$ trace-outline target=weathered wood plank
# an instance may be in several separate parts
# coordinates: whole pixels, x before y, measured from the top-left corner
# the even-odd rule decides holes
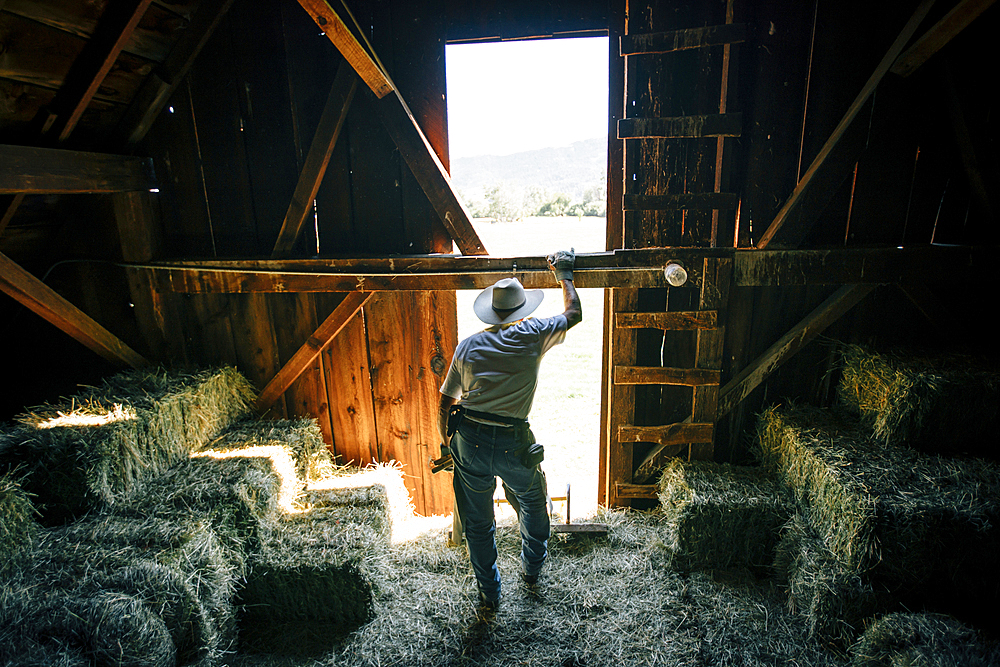
[[[180,85],[191,66],[232,4],[234,0],[204,0],[199,5],[189,25],[173,46],[169,54],[153,72],[143,80],[142,85],[131,98],[130,105],[116,127],[114,144],[125,149],[132,149],[142,140],[176,89]]]
[[[102,16],[102,12],[108,2],[79,2],[75,0],[48,0],[41,2],[30,0],[7,0],[1,5],[5,11],[83,38],[90,38]],[[150,60],[161,61],[165,58],[177,34],[187,26],[187,17],[159,6],[154,1],[140,21],[137,28],[124,48],[128,52]]]
[[[866,296],[875,287],[871,285],[846,285],[839,289],[725,385],[720,391],[717,413],[718,417],[726,414],[748,395],[775,370]]]
[[[327,37],[351,65],[376,96],[381,99],[394,90],[394,86],[384,71],[361,45],[341,18],[325,0],[298,0],[300,5],[306,10]]]
[[[99,193],[149,190],[156,188],[152,159],[75,151],[20,146],[0,145],[0,193]]]
[[[337,307],[305,342],[302,346],[271,380],[261,393],[254,405],[259,412],[263,412],[275,402],[307,367],[311,365],[324,349],[363,305],[373,297],[372,292],[353,292]]]
[[[41,133],[57,137],[58,142],[64,142],[73,131],[80,119],[115,64],[149,6],[152,0],[123,0],[116,3],[108,3],[94,32],[71,67],[53,103]]]
[[[714,428],[712,423],[677,423],[660,426],[639,426],[623,425],[618,428],[618,442],[648,442],[663,446],[684,445],[691,443],[711,443]],[[658,448],[646,458],[655,457],[662,449]]]
[[[704,262],[703,276],[698,305],[699,309],[708,310],[722,310],[727,306],[732,272],[732,259],[706,258]],[[717,370],[721,373],[725,332],[721,327],[710,330],[698,330],[695,362],[696,368]],[[693,388],[691,420],[696,423],[715,423],[719,391],[719,385],[702,385]],[[714,452],[714,443],[711,439],[692,446],[690,457],[695,460],[712,460]]]
[[[330,418],[332,426],[334,449],[339,464],[363,466],[380,461],[375,426],[376,422],[371,384],[369,354],[364,309],[354,315],[322,354],[330,406]]]
[[[654,484],[635,484],[618,482],[616,485],[616,497],[624,499],[657,499],[658,495],[658,486]]]
[[[148,365],[147,360],[75,306],[6,256],[0,252],[0,289],[26,307],[113,364],[135,368]]]
[[[692,193],[649,195],[625,194],[622,201],[624,210],[631,211],[645,210],[650,211],[707,210],[734,210],[739,203],[739,196],[733,193],[708,192],[704,193]]]
[[[610,347],[605,363],[608,370],[608,419],[605,428],[605,441],[606,479],[603,484],[606,491],[606,504],[610,507],[627,505],[626,497],[619,497],[619,483],[631,483],[633,471],[633,446],[631,442],[618,442],[619,428],[635,423],[635,387],[614,382],[614,372],[617,367],[635,363],[636,345],[636,331],[632,329],[618,329],[612,326],[609,331]],[[638,302],[638,290],[618,288],[610,291],[609,314],[634,312]]]
[[[719,370],[679,368],[622,366],[616,366],[614,370],[614,384],[637,385],[652,384],[693,386],[719,384],[721,375]]]
[[[695,138],[716,136],[717,137],[740,137],[742,132],[742,113],[726,113],[722,114],[700,115],[658,118],[629,118],[618,120],[617,135],[619,139],[656,138]]]
[[[615,313],[615,326],[621,328],[655,328],[667,330],[696,330],[713,329],[717,327],[718,317],[718,311],[713,310],[709,311],[680,311],[641,313]]]
[[[341,133],[356,87],[357,78],[353,70],[342,66],[338,71],[313,139],[272,253],[272,257],[287,257],[294,247],[319,189],[335,145]]]
[[[620,55],[625,56],[632,55],[666,53],[681,50],[735,43],[745,41],[747,32],[746,24],[725,24],[721,25],[656,33],[623,35],[620,39]]]
[[[818,183],[828,176],[823,173],[829,160],[862,108],[867,102],[915,32],[935,1],[923,0],[902,30],[809,167],[799,180],[791,194],[757,243],[757,247],[763,249],[774,243],[794,247],[799,244],[820,213],[820,210],[805,210],[804,204],[814,182]],[[835,170],[837,166],[831,159],[830,163]]]
[[[904,77],[911,74],[946,45],[997,0],[961,0],[940,20],[918,39],[892,64],[891,72]]]

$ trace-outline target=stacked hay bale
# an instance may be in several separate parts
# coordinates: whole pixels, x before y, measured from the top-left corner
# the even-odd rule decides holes
[[[96,515],[69,525],[42,531],[35,545],[12,553],[0,605],[0,657],[5,665],[34,665],[35,656],[60,656],[65,660],[76,657],[88,664],[213,664],[235,641],[235,612],[231,599],[243,567],[205,522],[164,521],[160,519],[132,520]]]
[[[667,543],[671,549],[673,565],[681,570],[746,568],[757,574],[769,570],[773,561],[780,528],[787,522],[794,510],[793,500],[773,472],[757,467],[738,466],[702,461],[686,462],[673,458],[661,475],[659,498],[666,517]]]
[[[3,573],[6,555],[23,545],[31,543],[38,529],[34,504],[22,488],[15,470],[14,473],[0,473],[0,577]]]
[[[157,476],[217,435],[220,431],[249,412],[254,395],[250,383],[231,367],[194,373],[169,373],[157,370],[141,370],[116,375],[97,387],[18,417],[19,427],[8,434],[0,455],[0,472],[11,472],[18,467],[24,489],[34,496],[44,524],[57,525],[123,498],[142,480]]]
[[[978,563],[992,561],[1000,545],[1000,466],[979,460],[945,459],[877,441],[855,420],[824,410],[800,406],[766,411],[761,418],[759,437],[762,461],[778,472],[798,500],[802,517],[786,529],[777,562],[789,584],[790,604],[806,614],[817,636],[848,642],[864,617],[899,604],[965,607],[982,597],[995,601],[1000,587],[997,571],[981,572]]]
[[[881,353],[857,345],[847,345],[842,348],[841,377],[837,391],[839,402],[859,417],[880,442],[903,445],[929,452],[952,455],[961,454],[992,458],[1000,457],[1000,371],[981,360],[962,355]]]
[[[384,484],[373,483],[374,470],[344,474],[348,469],[342,469],[336,477],[321,482],[302,496],[303,510],[284,514],[270,526],[259,551],[251,558],[248,576],[239,594],[241,609],[241,644],[244,650],[299,654],[317,654],[329,649],[334,642],[372,619],[373,591],[387,566],[391,528],[390,496]],[[383,467],[395,472],[402,487],[402,477],[398,468]]]
[[[237,422],[207,444],[202,451],[218,456],[230,453],[246,453],[253,448],[264,448],[279,447],[286,451],[294,462],[294,472],[303,483],[316,481],[333,470],[332,460],[317,422],[311,419],[292,420],[250,421]],[[271,451],[266,448],[258,451]]]
[[[946,615],[902,612],[885,615],[878,619],[868,627],[861,638],[851,648],[851,667],[900,667],[914,665],[925,665],[929,667],[987,667],[1000,664],[1000,646],[983,642],[975,630]]]

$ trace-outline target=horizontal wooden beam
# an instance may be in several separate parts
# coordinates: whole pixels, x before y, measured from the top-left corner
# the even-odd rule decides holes
[[[682,50],[735,43],[745,41],[747,33],[746,24],[730,24],[656,33],[638,34],[631,34],[620,37],[620,55],[625,56],[633,55],[666,53]]]
[[[713,423],[677,423],[661,426],[643,426],[623,425],[618,428],[618,442],[641,442],[654,443],[665,446],[712,442],[714,427]]]
[[[624,194],[623,199],[623,210],[730,210],[736,208],[739,201],[738,195],[730,193],[711,193],[691,193],[656,195],[644,195]]]
[[[278,372],[262,391],[255,404],[257,411],[263,413],[278,399],[330,344],[351,319],[373,296],[373,292],[354,292],[348,294],[345,298]]]
[[[643,384],[693,386],[716,385],[720,384],[721,374],[719,370],[688,368],[617,366],[615,366],[614,371],[614,383],[622,385],[638,385]]]
[[[717,328],[717,311],[685,311],[663,312],[623,312],[615,313],[615,326],[619,328],[638,328],[672,330],[708,330]]]
[[[51,288],[5,255],[0,252],[0,289],[26,307],[111,363],[123,367],[139,367],[148,365],[148,361]]]
[[[300,5],[306,10],[323,32],[378,98],[381,99],[394,90],[393,85],[384,71],[368,52],[364,49],[342,19],[325,0],[298,0]]]
[[[733,258],[733,285],[739,287],[802,285],[887,284],[926,279],[929,266],[946,267],[946,271],[935,271],[935,280],[951,284],[963,283],[991,267],[998,248],[958,246],[921,246],[910,248],[803,250],[739,250],[720,248],[654,248],[577,254],[574,276],[576,287],[668,287],[662,268],[675,261],[688,271],[688,286],[700,286],[703,260],[707,258]],[[544,256],[506,257],[451,255],[415,255],[382,258],[195,260],[134,264],[130,267],[149,272],[162,291],[218,293],[361,291],[398,290],[455,290],[482,289],[505,277],[517,276],[527,288],[556,287]]]
[[[618,482],[616,484],[618,498],[640,499],[657,499],[659,491],[658,486],[654,484],[633,484]]]
[[[896,60],[891,69],[893,73],[905,77],[911,74],[947,44],[997,0],[962,0],[931,28],[919,38]]]
[[[650,118],[626,118],[618,121],[617,129],[618,139],[680,138],[723,137],[739,137],[742,131],[742,116],[739,112],[725,114],[699,115],[676,117]]]
[[[756,388],[772,373],[861,300],[873,289],[874,285],[847,285],[840,288],[738,374],[720,390],[717,411],[717,419],[728,413]]]
[[[0,145],[0,194],[13,193],[35,194],[70,193],[104,193],[149,190],[156,188],[152,159],[56,149],[6,145]]]

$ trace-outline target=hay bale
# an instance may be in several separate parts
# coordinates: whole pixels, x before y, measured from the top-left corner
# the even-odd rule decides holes
[[[312,489],[306,492],[307,504],[303,511],[282,515],[279,521],[270,524],[260,552],[252,557],[244,588],[239,593],[241,616],[241,644],[245,650],[277,653],[312,654],[328,650],[333,642],[358,628],[372,618],[373,590],[388,559],[391,525],[389,496],[384,486],[369,484],[373,476],[358,472],[339,475],[336,488]]]
[[[126,500],[114,508],[113,512],[119,516],[137,518],[151,516],[166,521],[188,518],[208,521],[228,547],[247,556],[259,546],[262,523],[274,520],[279,510],[278,501],[281,490],[281,479],[270,456],[235,456],[223,458],[197,455],[183,460],[157,478],[139,486]]]
[[[764,464],[776,470],[808,513],[810,523],[839,562],[851,570],[870,574],[882,585],[904,596],[924,594],[927,589],[959,588],[959,595],[996,597],[1000,589],[1000,577],[995,570],[983,573],[976,565],[976,558],[990,559],[1000,548],[1000,465],[976,459],[949,459],[925,455],[910,449],[874,443],[856,422],[823,410],[800,406],[769,410],[761,416],[758,442]]]
[[[811,638],[845,647],[851,643],[862,628],[865,620],[889,607],[891,600],[874,587],[867,576],[841,562],[816,533],[806,518],[797,514],[784,526],[776,551],[774,566],[778,580],[786,591],[789,610],[805,618],[808,633]]]
[[[223,546],[207,523],[165,522],[154,518],[128,521],[117,517],[97,516],[63,527],[42,531],[32,549],[23,549],[15,554],[5,589],[18,592],[0,599],[0,628],[17,628],[16,643],[29,648],[51,636],[86,637],[103,615],[77,613],[79,608],[91,604],[98,612],[107,608],[110,593],[137,601],[165,627],[169,642],[179,663],[216,659],[235,641],[235,610],[232,603],[236,582],[244,570],[238,556]],[[82,617],[82,625],[73,625],[73,615]],[[48,609],[57,611],[41,614],[35,612]],[[154,629],[147,627],[147,634],[155,635]],[[95,650],[91,639],[87,649]]]
[[[157,476],[214,437],[222,429],[249,412],[254,393],[250,383],[231,367],[194,373],[168,373],[161,370],[141,370],[115,375],[99,387],[90,388],[57,404],[43,406],[17,418],[19,425],[0,454],[0,470],[9,470],[19,465],[24,466],[24,488],[38,497],[36,503],[47,525],[61,524],[92,509],[113,503],[126,495],[142,480]]]
[[[38,525],[35,519],[37,514],[30,498],[21,487],[18,477],[15,472],[0,474],[0,576],[3,576],[4,564],[8,553],[32,541],[37,531]]]
[[[666,519],[668,543],[674,554],[674,564],[681,569],[712,569],[749,568],[755,572],[771,568],[780,529],[793,513],[794,502],[773,472],[760,468],[708,462],[686,462],[674,458],[663,471],[660,481],[659,497]]]
[[[983,643],[975,630],[964,625],[955,618],[942,614],[908,613],[898,612],[883,616],[871,624],[850,651],[852,667],[983,667],[1000,664],[1000,648]]]
[[[216,452],[225,453],[259,447],[281,447],[287,450],[295,463],[295,470],[299,479],[305,482],[318,480],[324,473],[332,467],[332,460],[317,422],[312,419],[298,419],[296,420],[248,420],[235,423],[224,432],[207,444],[205,448]]]
[[[925,451],[952,455],[961,453],[997,458],[1000,437],[1000,369],[982,359],[952,354],[879,353],[857,345],[843,347],[841,358],[842,377],[837,388],[838,400],[870,427],[878,440],[889,444],[906,445]]]

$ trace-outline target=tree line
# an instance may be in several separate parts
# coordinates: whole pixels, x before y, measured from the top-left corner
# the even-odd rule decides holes
[[[532,216],[559,217],[567,216],[584,217],[604,217],[606,213],[606,187],[603,183],[585,188],[577,201],[565,193],[550,193],[543,188],[535,186],[520,188],[515,185],[503,181],[484,188],[481,198],[468,197],[460,191],[458,194],[472,216],[478,218],[493,218],[499,221],[511,221]]]

